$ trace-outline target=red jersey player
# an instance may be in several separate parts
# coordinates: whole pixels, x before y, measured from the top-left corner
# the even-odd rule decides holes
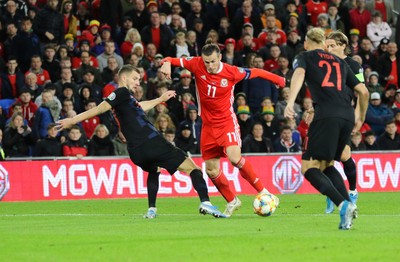
[[[176,58],[166,57],[160,71],[169,79],[171,76],[171,65],[183,67],[189,70],[195,76],[197,93],[199,106],[199,115],[201,115],[203,122],[201,137],[201,152],[206,164],[206,172],[228,203],[224,214],[228,217],[241,206],[241,202],[230,189],[228,180],[220,168],[220,157],[227,157],[233,165],[239,169],[241,176],[245,179],[260,193],[269,193],[254,171],[251,163],[246,161],[241,155],[241,140],[239,125],[232,104],[234,100],[233,96],[235,84],[242,80],[260,77],[271,81],[280,86],[285,86],[285,79],[279,76],[257,68],[242,68],[223,63],[221,61],[221,54],[218,46],[209,42],[202,48],[201,57]]]

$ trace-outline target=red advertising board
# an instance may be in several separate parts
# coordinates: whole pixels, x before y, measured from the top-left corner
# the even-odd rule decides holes
[[[118,198],[139,198],[146,197],[147,193],[146,180],[148,175],[126,158],[103,159],[69,160],[65,159],[41,161],[37,160],[23,161],[6,161],[0,163],[0,200],[5,201],[31,201],[54,200],[89,199]],[[304,193],[314,193],[318,192],[302,177],[300,170],[301,159],[300,155],[288,155],[246,156],[247,160],[252,162],[254,168],[270,191],[275,194]],[[367,154],[352,154],[356,163],[358,176],[358,190],[362,192],[371,191],[399,191],[400,153],[369,153]],[[160,177],[159,196],[196,196],[189,177],[178,172],[171,176],[164,170]],[[255,194],[254,190],[245,180],[241,178],[237,168],[233,167],[226,158],[221,163],[221,167],[231,184],[231,188],[239,194]],[[219,195],[217,190],[207,178],[210,195]],[[201,158],[194,157],[195,162],[204,169],[204,163]],[[343,173],[341,166],[338,162],[336,167]]]

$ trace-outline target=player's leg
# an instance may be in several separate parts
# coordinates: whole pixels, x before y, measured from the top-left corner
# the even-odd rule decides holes
[[[144,218],[148,218],[151,219],[156,217],[157,212],[156,203],[157,195],[159,187],[159,179],[160,171],[158,170],[156,171],[152,171],[148,172],[147,183],[148,203],[148,209],[147,214],[144,215]]]
[[[178,170],[190,175],[192,182],[193,186],[197,192],[199,196],[201,203],[199,208],[199,212],[203,214],[210,214],[218,218],[222,218],[227,217],[219,211],[216,207],[211,204],[208,193],[208,189],[201,170],[194,162],[189,156],[181,164],[178,168]]]
[[[241,150],[239,146],[237,145],[231,145],[226,148],[226,153],[228,157],[228,158],[233,165],[238,168],[241,175],[258,193],[269,193],[267,189],[264,186],[262,182],[257,175],[254,170],[250,162],[245,160],[245,158],[241,156]]]
[[[343,165],[344,172],[347,178],[349,186],[349,193],[350,199],[352,203],[356,204],[358,197],[358,193],[356,188],[357,180],[356,166],[351,156],[351,149],[349,145],[346,145],[342,153],[341,157],[341,161]]]
[[[241,206],[241,201],[236,197],[234,192],[231,189],[227,177],[225,176],[220,168],[220,158],[213,158],[205,161],[206,165],[206,170],[207,174],[210,178],[219,191],[228,203],[227,204],[224,213],[227,217],[231,216],[235,210],[238,210]]]

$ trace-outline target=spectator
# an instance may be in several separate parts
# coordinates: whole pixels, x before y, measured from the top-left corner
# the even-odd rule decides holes
[[[81,39],[79,42],[78,49],[77,48],[76,53],[72,59],[72,69],[75,70],[82,66],[83,65],[89,65],[95,68],[99,68],[98,62],[96,58],[90,51],[90,44],[89,40],[85,39]],[[83,56],[82,56],[84,52],[90,55],[87,56],[85,55]],[[76,78],[75,81],[77,81],[78,82]]]
[[[122,19],[121,24],[122,24],[118,31],[117,32],[115,40],[119,47],[120,45],[121,49],[121,54],[123,57],[122,48],[122,44],[125,40],[127,33],[130,29],[134,28],[133,25],[133,21],[131,17],[129,16],[124,16]],[[137,30],[136,27],[135,29]]]
[[[253,10],[252,1],[243,1],[241,8],[241,12],[238,13],[231,22],[231,27],[230,31],[233,38],[238,39],[241,37],[241,30],[244,24],[246,23],[250,23],[253,27],[254,31],[254,35],[257,36],[259,35],[263,27],[262,22],[260,16],[257,12],[256,10]],[[218,29],[218,25],[215,29],[216,30]]]
[[[306,6],[307,10],[307,14],[309,22],[310,25],[314,27],[317,26],[318,22],[318,16],[322,13],[326,13],[328,9],[328,7],[327,3],[319,0],[310,0],[312,1],[307,1]]]
[[[395,85],[391,84],[389,84],[384,91],[382,96],[381,97],[382,103],[390,108],[392,107],[394,102],[395,102],[395,97],[397,88]]]
[[[115,54],[119,56],[120,54],[120,50],[118,45],[113,39],[111,36],[112,28],[107,24],[105,24],[101,26],[100,31],[100,37],[101,41],[94,46],[91,50],[92,52],[98,56],[105,52],[105,46],[108,42],[112,41],[114,46],[114,50]]]
[[[350,50],[350,56],[354,56],[358,54],[360,49],[360,33],[358,29],[354,28],[352,29],[351,29],[349,34],[350,34],[349,44]]]
[[[127,142],[123,134],[119,131],[115,137],[112,141],[114,146],[115,154],[117,156],[127,156],[129,155],[127,147]]]
[[[77,83],[81,83],[85,80],[83,78],[86,73],[89,72],[94,76],[94,81],[97,85],[101,85],[103,84],[103,80],[102,80],[100,71],[95,67],[91,65],[90,56],[89,52],[85,51],[82,51],[81,54],[82,63],[80,67],[75,70],[74,73],[75,80]]]
[[[121,53],[124,58],[125,58],[131,53],[132,53],[134,45],[137,43],[143,44],[142,43],[141,36],[139,32],[136,28],[132,28],[128,30],[124,39],[124,42],[122,42],[121,47]]]
[[[251,133],[251,129],[253,124],[253,121],[251,117],[251,114],[249,106],[245,105],[241,105],[243,106],[239,106],[236,113],[237,114],[237,118],[240,129],[241,139],[243,140]]]
[[[363,38],[367,36],[366,32],[367,26],[367,25],[371,20],[371,13],[365,8],[366,2],[366,0],[356,0],[356,7],[350,10],[349,12],[350,20],[350,24],[351,28],[355,28],[359,30],[360,34],[360,37]]]
[[[155,45],[153,43],[149,43],[146,47],[146,51],[140,62],[141,64],[140,66],[145,70],[149,69],[152,64],[154,63],[155,55],[157,54],[157,50]]]
[[[70,99],[72,102],[73,100],[74,110],[81,112],[82,108],[80,102],[79,95],[78,95],[76,90],[72,84],[67,82],[68,83],[64,83],[62,89],[61,101],[63,101],[66,99]]]
[[[118,65],[118,67],[122,67],[124,63],[122,57],[118,55],[115,51],[115,42],[112,40],[108,40],[105,44],[104,48],[104,52],[97,56],[97,59],[99,63],[99,69],[101,73],[106,66],[107,68],[107,59],[112,56],[113,58],[114,56],[117,61]]]
[[[395,120],[390,120],[386,123],[385,128],[385,132],[380,135],[377,139],[377,143],[379,150],[399,150],[400,148],[400,136],[397,132],[397,127],[394,121]]]
[[[101,19],[101,23],[103,24],[107,24],[112,28],[115,30],[117,28],[119,19],[123,16],[121,1],[109,0],[101,0],[99,8],[99,18]],[[115,31],[113,37],[113,39],[115,35]]]
[[[278,28],[276,25],[276,17],[273,15],[268,15],[266,18],[266,26],[264,30],[258,34],[258,38],[259,44],[260,46],[264,46],[269,42],[268,39],[268,35],[271,33],[275,33],[276,35],[275,43],[279,46],[286,44],[287,40],[287,38],[286,34],[283,30]]]
[[[21,72],[25,72],[29,69],[30,65],[31,57],[34,55],[40,55],[41,53],[38,35],[32,29],[32,20],[28,17],[24,17],[22,20],[21,30],[19,32],[18,40],[16,44],[15,48],[17,52],[18,65],[21,71]]]
[[[30,146],[34,145],[34,140],[31,133],[31,128],[28,126],[23,124],[24,120],[22,114],[17,112],[18,113],[14,113],[9,124],[4,133],[3,146],[5,153],[8,157],[26,157],[30,156]]]
[[[63,144],[63,156],[77,157],[79,159],[84,158],[82,157],[87,156],[88,152],[88,143],[86,139],[83,135],[79,126],[75,125],[73,125],[69,130],[68,132],[68,136],[66,140]]]
[[[162,134],[164,135],[167,129],[171,129],[176,130],[175,124],[173,122],[171,118],[168,114],[162,113],[158,115],[154,123],[155,128]],[[161,102],[160,104],[162,104]]]
[[[242,49],[246,46],[249,46],[252,51],[257,51],[260,47],[259,41],[257,37],[254,36],[254,29],[252,24],[250,23],[245,23],[244,25],[243,23],[241,37],[237,42],[235,49],[237,51],[244,50]],[[250,35],[250,39],[251,41],[248,41],[248,39],[244,39],[249,35]],[[244,41],[246,41],[246,40],[250,43],[245,44]]]
[[[372,151],[379,150],[378,146],[376,142],[376,138],[375,133],[371,130],[369,131],[367,131],[364,135],[364,139],[365,147],[367,151]]]
[[[367,25],[367,35],[371,40],[374,47],[374,49],[376,49],[380,43],[382,39],[386,38],[390,39],[392,34],[392,31],[390,25],[382,20],[382,15],[378,10],[374,11],[372,15],[372,19]]]
[[[135,0],[135,8],[125,13],[125,15],[130,17],[132,19],[134,27],[140,32],[145,26],[150,24],[150,15],[148,11],[145,7],[145,1],[143,0]]]
[[[368,76],[368,82],[367,87],[370,94],[374,93],[375,92],[379,93],[381,98],[384,92],[384,88],[379,82],[379,75],[376,71],[372,71]]]
[[[117,88],[118,84],[117,82],[118,80],[117,76],[119,71],[119,68],[115,68],[114,71],[110,72],[111,76],[111,80],[107,82],[107,84],[103,87],[102,92],[102,98],[105,99],[109,95]],[[110,62],[111,66],[118,66],[114,57],[109,57],[108,61]],[[105,79],[105,75],[103,73],[103,79]],[[104,70],[108,69],[108,67],[107,66]],[[115,63],[115,65],[112,64]]]
[[[259,112],[263,98],[267,97],[271,98],[272,102],[275,103],[277,102],[279,92],[275,85],[270,81],[259,78],[255,78],[243,81],[243,91],[246,95],[247,101],[248,106],[250,107],[250,111],[253,113]],[[256,56],[253,62],[254,68],[258,68],[263,69],[264,63],[261,56]]]
[[[398,89],[399,85],[400,65],[400,54],[398,51],[397,43],[393,42],[389,42],[388,47],[387,54],[382,55],[378,61],[376,68],[376,70],[379,74],[379,81],[383,86],[388,87],[389,84],[394,84]]]
[[[393,113],[391,109],[390,109],[385,105],[381,103],[381,96],[376,92],[371,94],[370,101],[367,112],[365,121],[371,128],[377,136],[380,136],[384,131],[386,122],[392,119],[393,119]]]
[[[192,130],[189,124],[183,124],[180,128],[179,132],[175,140],[175,144],[176,146],[189,154],[198,154],[200,153],[199,144],[197,140],[193,137]]]
[[[60,119],[66,118],[68,112],[74,110],[74,107],[73,100],[68,98],[65,98],[62,103],[62,106],[60,114]]]
[[[290,87],[290,84],[293,73],[293,70],[289,68],[289,59],[285,56],[282,55],[278,57],[278,69],[272,71],[272,73],[276,74],[285,78],[286,79],[286,83],[285,87]]]
[[[206,20],[206,16],[204,10],[203,12],[202,4],[200,0],[195,0],[191,1],[191,10],[188,14],[186,18],[187,25],[187,29],[189,30],[193,30],[193,22],[195,18],[199,18],[203,20],[203,21]]]
[[[177,58],[184,56],[189,57],[194,55],[194,51],[191,47],[186,41],[185,33],[183,32],[178,32],[175,37],[175,39],[171,44],[169,51],[169,56],[175,57],[179,57]]]
[[[71,0],[63,0],[62,5],[61,3],[60,11],[63,15],[64,25],[64,30],[65,34],[71,34],[75,38],[77,37],[78,21],[77,17],[73,14],[73,1]]]
[[[289,153],[290,152],[300,152],[300,145],[295,142],[292,138],[292,131],[290,127],[286,125],[285,125],[281,127],[280,132],[280,138],[279,138],[274,141],[274,151],[277,152]]]
[[[265,61],[263,69],[271,72],[275,70],[279,69],[278,60],[278,59],[281,55],[281,51],[279,46],[276,44],[272,44],[270,48],[270,58]]]
[[[263,12],[264,11],[261,16],[261,17],[263,28],[266,28],[267,26],[267,16],[271,15],[276,16],[275,11],[275,6],[272,4],[265,4],[263,8]],[[282,22],[278,19],[276,17],[275,24],[276,22],[276,27],[280,29],[283,29]],[[290,2],[289,0],[288,2]],[[286,4],[287,6],[287,3]]]
[[[28,89],[32,96],[32,100],[33,100],[40,95],[43,90],[43,86],[37,84],[37,75],[31,72],[27,72],[29,73],[25,74],[25,84],[22,89]]]
[[[47,84],[46,84],[43,90],[44,91],[50,91],[52,94],[54,100],[55,100],[59,107],[60,109],[62,106],[62,105],[59,99],[55,96],[56,91],[56,87],[53,83],[49,83]],[[42,103],[42,96],[38,96],[38,98],[37,96],[34,102],[39,107]]]
[[[229,0],[219,0],[209,5],[206,11],[206,23],[206,27],[208,30],[211,29],[217,30],[219,25],[220,19],[222,17],[227,17],[230,23],[232,23],[236,11],[238,7],[237,6],[235,1]],[[193,24],[195,24],[196,19],[194,19]]]
[[[176,134],[174,130],[172,129],[167,129],[164,135],[164,138],[169,142],[175,146],[176,146],[175,142],[176,138]]]
[[[199,46],[197,42],[197,33],[194,31],[191,30],[186,33],[186,40],[188,44],[194,52],[195,56],[199,56]]]
[[[365,70],[368,66],[369,67],[373,70],[375,70],[377,66],[377,60],[373,53],[373,48],[371,40],[369,38],[365,37],[366,38],[362,38],[360,45],[360,50],[359,48],[358,55],[360,56],[362,60],[362,66]],[[380,73],[379,70],[378,73]]]
[[[358,131],[351,135],[351,143],[350,148],[351,146],[351,151],[365,151],[366,149],[366,147],[363,141],[362,140],[362,134]]]
[[[169,28],[165,25],[161,25],[160,20],[160,16],[158,12],[153,12],[150,17],[150,25],[145,26],[142,30],[141,34],[143,42],[147,45],[149,43],[154,43],[157,48],[158,52],[164,55],[167,55],[168,49],[172,39],[173,35]]]
[[[276,118],[278,121],[282,121],[285,119],[284,114],[284,110],[287,104],[287,102],[289,98],[289,94],[290,88],[284,87],[286,88],[281,89],[281,99],[276,103],[275,108],[275,112]],[[301,113],[302,111],[300,105],[299,106],[296,102],[294,105],[294,110],[297,114],[297,117],[295,117],[296,121],[296,123],[299,123],[300,121]]]
[[[304,47],[301,41],[301,37],[299,34],[298,30],[294,29],[294,30],[289,31],[287,37],[287,45],[285,45],[281,47],[283,52],[285,53],[288,58],[290,63],[292,63],[294,59],[295,56],[301,52],[304,51]]]
[[[44,90],[41,95],[42,97],[42,103],[39,107],[34,116],[33,121],[33,127],[32,127],[34,139],[44,139],[47,135],[47,128],[49,124],[54,123],[59,119],[61,108],[58,104],[54,99],[54,96],[50,90]]]
[[[9,56],[7,60],[6,66],[6,70],[0,72],[0,87],[1,92],[0,95],[0,99],[13,99],[17,97],[19,92],[23,88],[24,84],[24,76],[22,72],[18,68],[17,57]]]
[[[21,22],[24,15],[20,12],[17,12],[17,8],[18,6],[16,1],[14,0],[10,0],[6,1],[5,9],[5,13],[2,16],[2,22],[6,25],[13,23],[19,30],[21,27]]]
[[[199,144],[201,135],[202,122],[201,118],[198,115],[198,108],[194,105],[189,105],[186,111],[186,115],[185,120],[180,123],[180,126],[187,125],[191,128],[193,138],[194,138]]]
[[[97,125],[91,138],[88,145],[88,155],[91,156],[111,156],[115,155],[115,152],[114,145],[110,137],[108,128],[104,125],[102,124],[98,124],[100,125]]]
[[[39,36],[39,38],[42,44],[53,43],[60,45],[64,36],[64,19],[63,15],[59,13],[57,9],[59,0],[47,0],[46,6],[37,13],[33,26],[34,30]]]
[[[100,119],[99,116],[95,116],[93,117],[85,120],[81,123],[82,125],[82,127],[85,133],[88,138],[91,138],[95,132],[95,131],[97,127],[100,123]],[[91,98],[88,98],[85,102],[84,107],[85,111],[87,111],[97,106],[97,104],[95,100]],[[108,128],[107,130],[108,135],[109,133]]]
[[[342,32],[346,34],[347,36],[347,34],[350,30],[349,26],[350,26],[349,8],[347,5],[346,1],[338,0],[332,0],[331,3],[331,5],[335,5],[337,7],[338,11],[337,11],[341,21],[342,21],[344,25],[344,29]],[[329,7],[328,10],[329,12]]]
[[[238,66],[242,65],[242,59],[237,51],[236,53],[235,51],[236,41],[232,38],[228,38],[225,42],[225,47],[221,52],[222,57],[221,61],[229,64]]]
[[[174,90],[175,90],[178,97],[181,96],[184,92],[185,91],[189,91],[192,95],[192,96],[195,100],[196,94],[194,82],[193,80],[192,82],[192,76],[191,72],[186,69],[183,69],[180,73],[180,81],[176,84],[174,86]]]
[[[375,10],[379,11],[382,15],[382,19],[383,21],[389,23],[387,24],[392,24],[394,21],[394,16],[393,7],[392,3],[394,3],[394,1],[386,0],[375,0],[373,1],[366,1],[366,9],[370,11],[371,13],[374,9]]]
[[[21,103],[21,111],[24,118],[27,122],[28,126],[32,127],[32,123],[34,115],[38,108],[38,107],[32,100],[32,96],[29,90],[27,89],[22,89],[19,94],[19,99],[18,97],[17,103]],[[14,113],[13,110],[10,110],[11,115]]]
[[[44,58],[42,62],[42,66],[43,70],[45,70],[49,73],[50,81],[54,83],[58,81],[60,79],[61,71],[60,62],[59,60],[55,58],[56,52],[56,46],[53,44],[46,44],[44,48]]]
[[[61,101],[62,99],[63,86],[67,83],[70,84],[73,90],[75,90],[75,93],[78,89],[78,86],[73,79],[71,67],[64,67],[62,68],[61,69],[61,79],[56,82],[55,83],[56,91],[56,95]]]
[[[51,82],[51,79],[48,71],[42,68],[42,58],[38,55],[33,55],[31,58],[31,65],[27,72],[26,71],[25,76],[30,73],[34,73],[37,77],[37,84],[42,86],[43,85],[47,83]],[[52,0],[48,0],[50,1]]]
[[[346,34],[347,33],[346,26],[343,19],[342,18],[338,13],[339,11],[339,9],[337,5],[333,3],[331,3],[328,7],[328,20],[329,28],[333,30],[334,31],[338,31],[342,32]]]
[[[263,126],[260,122],[256,122],[252,125],[251,130],[251,132],[244,138],[242,148],[242,152],[245,153],[269,153],[274,151],[273,146],[270,139],[266,137],[263,136]]]
[[[166,20],[166,24],[170,26],[171,27],[174,22],[174,20],[180,24],[181,27],[185,32],[187,27],[186,19],[183,17],[182,16],[182,11],[181,4],[178,2],[173,2],[171,6],[171,13],[167,15]],[[161,9],[160,11],[162,12]]]
[[[400,109],[400,89],[397,89],[395,95],[395,100],[392,106],[392,108],[394,111],[398,109]]]
[[[298,131],[296,121],[293,119],[285,119],[284,123],[282,124],[289,126],[291,128],[292,134],[292,139],[294,143],[301,146],[302,144],[302,140],[300,132]]]
[[[388,45],[390,42],[390,40],[386,38],[383,38],[380,42],[377,48],[374,52],[374,54],[377,60],[379,61],[379,59],[382,55],[387,54],[388,46]]]
[[[47,126],[47,136],[44,138],[38,141],[35,147],[34,156],[37,157],[44,157],[49,156],[54,157],[63,156],[62,151],[62,146],[59,140],[59,138],[57,138],[57,130],[55,129],[56,123],[52,123]]]
[[[274,119],[274,108],[271,106],[263,106],[261,114],[260,120],[263,125],[263,129],[264,131],[263,136],[268,138],[272,141],[275,141],[279,136],[279,129],[280,125],[279,122]]]

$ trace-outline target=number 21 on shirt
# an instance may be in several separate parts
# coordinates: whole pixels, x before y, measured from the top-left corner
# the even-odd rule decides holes
[[[322,83],[323,88],[324,87],[335,87],[335,84],[331,81],[331,77],[332,73],[337,76],[337,88],[340,92],[342,89],[342,81],[340,64],[338,62],[334,62],[331,64],[328,62],[324,60],[320,60],[318,66],[321,67],[326,67],[326,73]],[[334,71],[333,73],[332,70],[332,66],[334,67]]]

